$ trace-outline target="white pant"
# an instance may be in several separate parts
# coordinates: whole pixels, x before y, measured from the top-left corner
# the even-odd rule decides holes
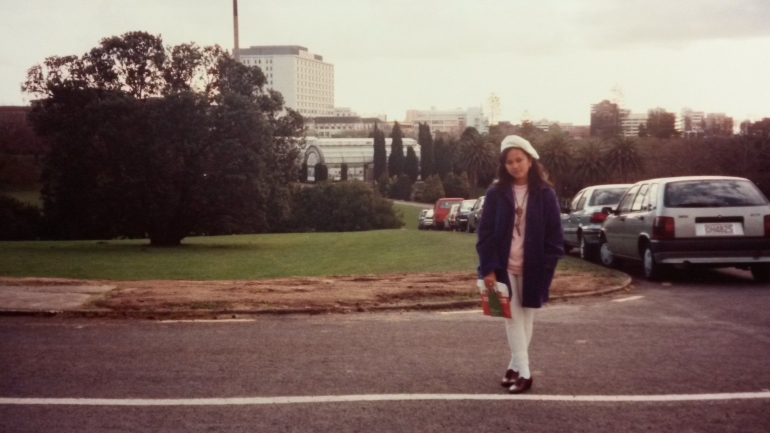
[[[532,337],[534,316],[535,309],[522,307],[522,276],[508,273],[511,285],[512,295],[510,303],[512,319],[505,319],[506,332],[511,353],[511,360],[508,368],[519,372],[521,376],[526,378],[530,377],[529,365],[528,348]]]

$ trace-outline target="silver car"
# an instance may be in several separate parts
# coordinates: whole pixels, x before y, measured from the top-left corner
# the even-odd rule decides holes
[[[575,195],[570,204],[570,208],[566,209],[567,213],[563,213],[561,217],[564,235],[565,251],[574,248],[579,248],[580,257],[585,260],[590,260],[596,257],[599,250],[601,226],[608,214],[601,211],[607,207],[615,209],[624,193],[633,185],[630,184],[612,184],[586,187]]]
[[[750,269],[755,280],[763,282],[770,280],[770,202],[751,181],[743,178],[719,176],[698,176],[654,179],[635,183],[623,197],[617,209],[608,216],[602,227],[600,253],[602,263],[612,267],[618,259],[642,260],[645,276],[652,280],[659,279],[671,265],[681,266],[734,267]]]

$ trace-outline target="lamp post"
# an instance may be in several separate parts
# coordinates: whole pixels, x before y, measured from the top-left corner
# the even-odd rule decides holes
[[[234,47],[233,54],[236,61],[238,62],[240,61],[239,48],[239,40],[238,17],[238,13],[237,0],[233,0],[233,8],[234,30]]]

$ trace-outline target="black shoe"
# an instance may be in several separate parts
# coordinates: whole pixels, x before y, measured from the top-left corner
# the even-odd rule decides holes
[[[519,376],[519,373],[511,369],[508,369],[505,373],[501,382],[501,386],[506,387],[510,387],[515,384],[515,383]]]
[[[526,379],[522,378],[518,378],[514,384],[509,388],[509,394],[519,394],[528,391],[532,386],[533,382],[533,378],[529,377],[531,378]]]

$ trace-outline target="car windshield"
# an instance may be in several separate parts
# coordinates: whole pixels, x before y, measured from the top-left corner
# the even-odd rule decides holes
[[[664,202],[666,207],[679,208],[721,207],[756,206],[767,205],[767,200],[751,182],[745,180],[723,179],[715,180],[700,180],[673,182],[666,184]]]
[[[589,201],[588,206],[613,206],[618,204],[621,198],[628,188],[622,187],[621,188],[599,189],[594,191]]]
[[[440,206],[441,209],[449,209],[457,202],[445,201],[447,202],[442,202]]]
[[[467,201],[463,201],[460,207],[461,212],[462,211],[466,211],[472,209],[476,202],[476,200],[465,200]]]

